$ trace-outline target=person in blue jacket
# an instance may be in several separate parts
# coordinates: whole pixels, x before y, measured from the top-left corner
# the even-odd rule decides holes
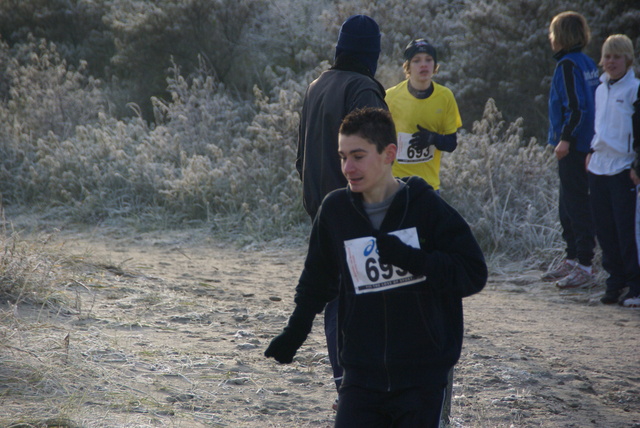
[[[585,163],[594,131],[595,106],[594,95],[599,82],[599,71],[594,61],[581,51],[590,40],[590,30],[584,17],[577,12],[567,11],[557,15],[552,19],[549,29],[550,42],[557,63],[551,84],[549,100],[549,114],[550,124],[547,142],[554,147],[554,152],[557,159],[560,183],[559,200],[559,214],[563,238],[566,243],[566,255],[560,264],[545,274],[542,279],[548,281],[557,281],[556,285],[561,289],[592,286],[594,279],[592,266],[595,244],[595,232],[589,202],[588,180]]]
[[[338,346],[340,363],[344,371],[335,423],[337,428],[378,427],[439,427],[448,373],[460,357],[463,335],[463,312],[462,299],[482,290],[487,280],[487,267],[481,250],[466,221],[420,177],[393,178],[392,165],[397,151],[395,127],[389,111],[377,108],[357,109],[346,116],[340,127],[338,151],[347,187],[333,191],[324,199],[314,220],[305,264],[296,289],[294,310],[281,334],[272,339],[264,355],[289,364],[310,333],[315,315],[321,312],[327,302],[338,299]]]

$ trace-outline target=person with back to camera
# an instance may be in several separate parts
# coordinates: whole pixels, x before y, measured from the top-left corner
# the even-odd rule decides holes
[[[382,109],[364,108],[348,114],[340,127],[338,151],[348,186],[330,193],[324,200],[313,223],[306,260],[296,288],[295,308],[283,332],[272,340],[264,355],[289,364],[310,333],[315,315],[321,312],[327,302],[338,298],[339,359],[344,371],[335,423],[337,428],[404,427],[438,427],[448,372],[460,357],[463,335],[462,299],[482,290],[487,280],[487,269],[483,255],[466,221],[420,177],[393,178],[392,165],[397,151],[395,128],[390,113]]]
[[[367,107],[387,108],[384,98],[384,87],[374,79],[377,68],[381,35],[377,23],[370,17],[363,15],[352,15],[342,24],[335,50],[335,61],[330,70],[325,71],[308,86],[304,99],[299,130],[296,167],[303,184],[303,204],[310,218],[314,219],[322,199],[330,192],[339,188],[345,187],[347,183],[340,169],[340,160],[338,156],[338,130],[343,119],[348,113],[358,108]],[[327,347],[336,387],[339,388],[342,377],[342,370],[338,363],[336,330],[337,302],[329,302],[324,312]],[[333,403],[334,411],[338,404]]]
[[[640,81],[636,78],[632,68],[634,53],[632,42],[626,35],[610,35],[603,44],[600,64],[604,70],[595,96],[595,135],[591,143],[592,152],[588,158],[589,183],[591,203],[598,241],[602,250],[602,266],[609,275],[606,281],[606,291],[600,302],[606,304],[619,303],[626,307],[640,307],[640,268],[634,234],[636,191],[634,179],[640,184],[632,165],[640,148]],[[622,298],[623,289],[627,286],[630,291]]]
[[[413,40],[405,47],[403,68],[407,79],[388,90],[385,99],[393,117],[398,135],[398,155],[392,171],[396,177],[401,177],[414,175],[422,177],[436,190],[440,190],[440,179],[439,175],[442,152],[453,152],[457,146],[457,130],[463,125],[454,95],[449,89],[431,80],[439,69],[436,48],[423,38]]]
[[[599,82],[599,74],[597,66],[582,50],[589,42],[590,32],[587,22],[581,14],[571,11],[557,14],[552,20],[549,29],[549,39],[557,63],[551,84],[549,100],[549,113],[550,125],[547,143],[554,147],[554,153],[558,161],[558,169],[560,182],[559,201],[559,214],[563,238],[566,242],[565,257],[560,263],[542,276],[544,281],[555,281],[558,288],[563,289],[593,286],[594,282],[592,267],[595,245],[595,232],[589,202],[588,178],[585,166],[586,159],[594,133],[595,106],[594,101],[595,90]]]

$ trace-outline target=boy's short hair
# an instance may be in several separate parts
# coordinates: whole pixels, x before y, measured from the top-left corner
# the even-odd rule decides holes
[[[555,16],[552,20],[549,27],[549,36],[553,43],[560,49],[583,48],[587,45],[590,39],[590,29],[584,16],[577,12],[571,11],[565,11]]]
[[[355,110],[349,113],[343,120],[339,129],[339,134],[347,136],[352,135],[356,135],[366,140],[375,145],[378,153],[382,153],[387,146],[396,143],[396,132],[394,123],[391,114],[386,110],[379,108],[374,108],[368,107]]]
[[[601,53],[601,57],[599,65],[603,66],[604,56],[607,54],[613,54],[624,55],[627,60],[627,70],[633,64],[634,58],[634,51],[633,44],[630,38],[623,34],[616,34],[608,37],[602,45]]]

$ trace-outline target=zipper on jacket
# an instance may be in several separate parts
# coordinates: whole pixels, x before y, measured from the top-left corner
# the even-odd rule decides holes
[[[383,300],[384,314],[384,341],[383,360],[383,364],[384,368],[387,378],[387,392],[391,392],[391,377],[389,372],[388,363],[388,349],[389,337],[388,324],[387,301],[386,297],[383,292],[382,296]]]
[[[367,214],[361,210],[356,202],[353,197],[353,195],[350,190],[348,194],[349,200],[350,202],[355,211],[367,222],[372,230],[374,230],[373,225]]]

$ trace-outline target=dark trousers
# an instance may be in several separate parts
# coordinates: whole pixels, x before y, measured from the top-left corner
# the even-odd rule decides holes
[[[595,243],[595,234],[593,221],[589,203],[589,190],[588,177],[585,167],[586,154],[573,150],[558,162],[558,166],[560,182],[559,203],[559,213],[562,230],[562,236],[566,243],[566,258],[571,259],[577,259],[580,264],[590,267],[594,255]]]
[[[338,361],[338,337],[337,333],[338,315],[338,300],[337,298],[325,305],[324,314],[324,327],[328,353],[329,358],[333,373],[334,380],[337,388],[339,389],[341,384],[343,374],[343,370]]]
[[[324,326],[329,358],[332,369],[334,380],[337,388],[339,391],[342,382],[343,370],[338,361],[338,348],[337,324],[338,300],[336,299],[326,304],[324,312]],[[448,382],[445,391],[444,401],[441,411],[442,425],[446,427],[450,422],[454,370],[453,366],[448,373]]]
[[[640,267],[638,263],[638,252],[635,240],[635,225],[636,193],[635,186],[629,176],[629,169],[613,176],[602,176],[589,174],[589,180],[591,203],[598,241],[602,250],[602,264],[609,277],[606,281],[608,292],[615,292],[630,286],[630,295],[634,296],[640,294]]]
[[[445,394],[445,387],[433,389],[419,387],[411,388],[395,392],[380,392],[354,386],[346,386],[340,389],[338,409],[335,422],[335,428],[438,428]]]

